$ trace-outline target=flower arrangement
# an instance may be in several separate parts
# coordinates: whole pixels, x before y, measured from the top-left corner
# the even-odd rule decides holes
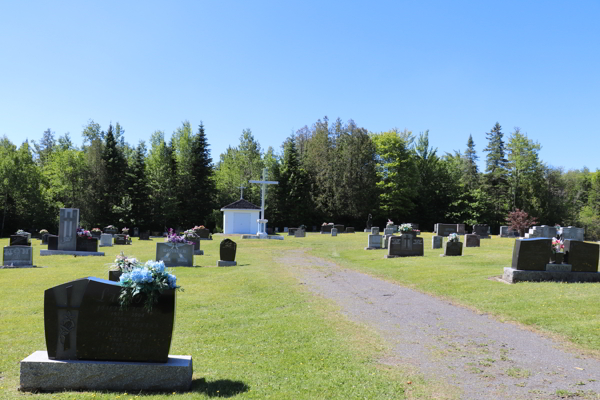
[[[80,227],[79,229],[78,227],[76,232],[78,236],[83,238],[92,239],[92,236],[89,230],[86,230]]]
[[[158,302],[158,297],[163,290],[174,289],[184,291],[181,287],[176,284],[176,277],[167,271],[163,261],[155,261],[149,260],[143,265],[136,262],[135,266],[129,272],[125,272],[121,275],[119,283],[122,288],[120,296],[120,303],[122,307],[126,307],[131,304],[135,296],[142,294],[146,294],[146,299],[144,306],[147,312],[151,312],[154,304]]]
[[[400,232],[411,232],[413,231],[412,224],[410,223],[405,223],[399,226],[401,227],[399,228]]]
[[[389,218],[386,225],[388,226],[390,225],[394,225],[394,222],[391,220]]]
[[[97,228],[94,228],[90,231],[93,232],[102,232],[101,229],[96,227]]]
[[[132,271],[135,267],[141,268],[143,265],[135,258],[129,258],[121,252],[116,258],[113,265],[111,267],[111,271],[119,271],[123,273],[127,273]]]
[[[38,232],[43,235],[44,234],[48,233],[48,230],[44,229],[42,229]]]
[[[455,233],[451,233],[448,237],[448,242],[459,242],[459,236]]]
[[[194,239],[200,237],[195,233],[194,229],[189,229],[183,232],[183,237],[184,235],[185,239]]]
[[[165,241],[170,243],[177,244],[194,244],[191,242],[187,241],[185,236],[184,235],[178,236],[171,227],[169,231],[168,235]]]
[[[123,234],[127,234],[129,232],[129,228],[125,227],[123,229],[122,227],[122,232]]]
[[[15,233],[18,235],[22,235],[26,233],[24,230],[20,229]]]
[[[104,228],[108,229],[116,229],[116,227],[112,225],[109,225]]]
[[[564,245],[563,240],[557,239],[558,238],[553,238],[552,241],[552,249],[553,253],[563,253],[564,251]]]
[[[332,222],[329,223],[325,222],[322,224],[322,226],[333,225],[335,224]]]

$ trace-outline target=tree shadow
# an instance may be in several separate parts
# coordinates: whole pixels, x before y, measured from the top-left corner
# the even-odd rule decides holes
[[[211,397],[232,397],[247,391],[251,388],[241,381],[234,381],[227,379],[223,379],[212,381],[208,381],[204,378],[199,379],[193,379],[190,391],[194,392],[203,393]]]

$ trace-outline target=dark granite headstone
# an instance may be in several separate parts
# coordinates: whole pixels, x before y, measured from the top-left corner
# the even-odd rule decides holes
[[[296,231],[299,228],[289,228],[288,231],[288,236],[294,236]]]
[[[297,228],[294,233],[294,237],[304,237],[306,236],[306,232],[305,229],[299,228]]]
[[[48,238],[50,234],[49,233],[46,233],[42,234],[41,240],[41,244],[43,245],[47,245],[48,243]]]
[[[103,233],[114,235],[118,233],[118,229],[116,228],[109,228],[105,227],[103,230]]]
[[[3,265],[22,266],[33,266],[33,248],[30,246],[5,246],[3,249]]]
[[[465,247],[480,247],[480,236],[476,234],[466,234],[465,237]]]
[[[76,251],[77,247],[77,229],[79,226],[79,209],[75,208],[61,208],[60,211],[58,250],[72,251]]]
[[[48,250],[58,250],[58,236],[54,235],[49,235],[48,238]]]
[[[220,260],[233,262],[235,260],[237,245],[235,242],[229,239],[223,239],[220,244]]]
[[[372,216],[370,213],[368,216],[368,219],[366,223],[366,228],[367,230],[371,230],[372,226]]]
[[[424,245],[423,238],[418,238],[410,234],[403,234],[400,236],[389,236],[388,243],[388,253],[385,258],[416,256],[424,256]]]
[[[482,239],[490,238],[489,233],[489,226],[486,224],[477,224],[472,226],[472,233],[480,236],[481,240]],[[467,247],[471,247],[468,245],[467,243]]]
[[[437,229],[437,235],[446,237],[450,235],[452,233],[458,233],[458,225],[456,224],[448,224],[438,223],[437,225],[436,223]]]
[[[185,239],[188,240],[190,242],[192,242],[194,247],[194,251],[200,250],[200,238],[188,238],[190,239]]]
[[[125,245],[129,244],[126,238],[127,235],[123,234],[118,234],[114,235],[114,245]]]
[[[598,272],[598,267],[600,256],[600,244],[588,243],[582,241],[570,240],[568,239],[564,241],[565,263],[572,265],[572,272]]]
[[[345,229],[345,233],[355,233],[354,227],[346,227]]]
[[[463,244],[462,242],[453,242],[447,241],[444,245],[444,256],[462,256]]]
[[[119,282],[120,280],[120,276],[122,275],[122,271],[116,271],[110,270],[109,273],[109,279],[110,281]]]
[[[91,231],[90,234],[91,234],[93,238],[100,239],[102,234],[102,232],[100,231]]]
[[[202,239],[209,239],[210,237],[210,232],[208,229],[204,228],[200,229],[195,229],[194,232]]]
[[[337,232],[340,233],[344,232],[344,228],[345,229],[344,225],[339,224],[335,224],[334,223],[333,228],[335,228],[339,231]]]
[[[30,246],[31,244],[28,240],[28,235],[11,235],[10,238],[10,246]]]
[[[322,225],[321,228],[320,232],[325,234],[329,234],[331,233],[331,229],[335,226],[333,225]]]
[[[534,239],[516,239],[514,247],[512,261],[512,268],[519,270],[534,270],[545,271],[546,267],[550,260],[552,252],[551,248],[552,244],[552,239],[544,238],[536,238]]]
[[[77,236],[76,241],[76,251],[93,252],[97,252],[98,246],[98,239],[94,238],[81,237]]]
[[[150,232],[148,231],[144,231],[146,232],[140,232],[139,240],[150,240]]]
[[[161,293],[158,300],[150,313],[144,310],[145,294],[138,295],[129,307],[122,309],[119,302],[121,288],[118,283],[91,277],[69,282],[46,290],[44,297],[44,323],[48,359],[65,360],[97,360],[112,361],[167,362],[174,322],[175,310],[175,290],[166,290]]]
[[[135,237],[139,237],[140,231],[138,227],[134,227],[133,230],[133,232],[132,236]]]

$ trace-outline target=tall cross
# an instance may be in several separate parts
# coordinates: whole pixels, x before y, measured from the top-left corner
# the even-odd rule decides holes
[[[240,199],[243,199],[243,189],[245,188],[247,188],[242,185],[239,186],[241,187],[237,187],[241,189]]]
[[[262,185],[261,206],[261,219],[265,219],[264,209],[265,201],[266,186],[269,184],[277,184],[280,182],[276,181],[267,181],[268,172],[266,167],[263,170],[263,176],[262,180],[259,181],[255,180],[250,180],[249,183],[255,183],[260,184]]]

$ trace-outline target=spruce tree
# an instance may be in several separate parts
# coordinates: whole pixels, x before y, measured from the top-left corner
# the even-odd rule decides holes
[[[487,153],[486,160],[485,191],[490,195],[492,204],[491,217],[491,221],[486,221],[491,225],[494,230],[504,223],[509,207],[509,197],[508,172],[506,166],[507,162],[505,155],[503,136],[500,125],[497,121],[491,131],[485,134],[488,140],[488,146],[483,150]]]
[[[146,149],[145,144],[142,140],[137,147],[134,159],[128,175],[128,182],[129,184],[128,191],[131,202],[131,208],[130,219],[132,223],[140,229],[140,232],[150,229],[151,204],[149,200],[149,192],[150,194],[148,179],[146,173]]]
[[[213,171],[212,161],[203,123],[201,121],[197,133],[192,140],[192,150],[191,173],[194,183],[193,210],[188,210],[193,213],[194,224],[201,224],[208,225],[208,219],[215,207],[216,192]]]
[[[117,224],[120,217],[123,217],[114,209],[120,207],[122,198],[125,193],[126,182],[125,181],[127,165],[121,150],[118,148],[114,137],[112,123],[105,135],[105,144],[102,158],[105,166],[107,180],[105,183],[104,204],[106,221],[102,221],[107,224]]]
[[[470,135],[467,144],[467,148],[464,155],[464,165],[463,178],[465,185],[468,190],[473,190],[477,187],[478,179],[478,168],[476,163],[479,157],[477,155],[475,149],[475,144],[473,140],[472,135]]]

